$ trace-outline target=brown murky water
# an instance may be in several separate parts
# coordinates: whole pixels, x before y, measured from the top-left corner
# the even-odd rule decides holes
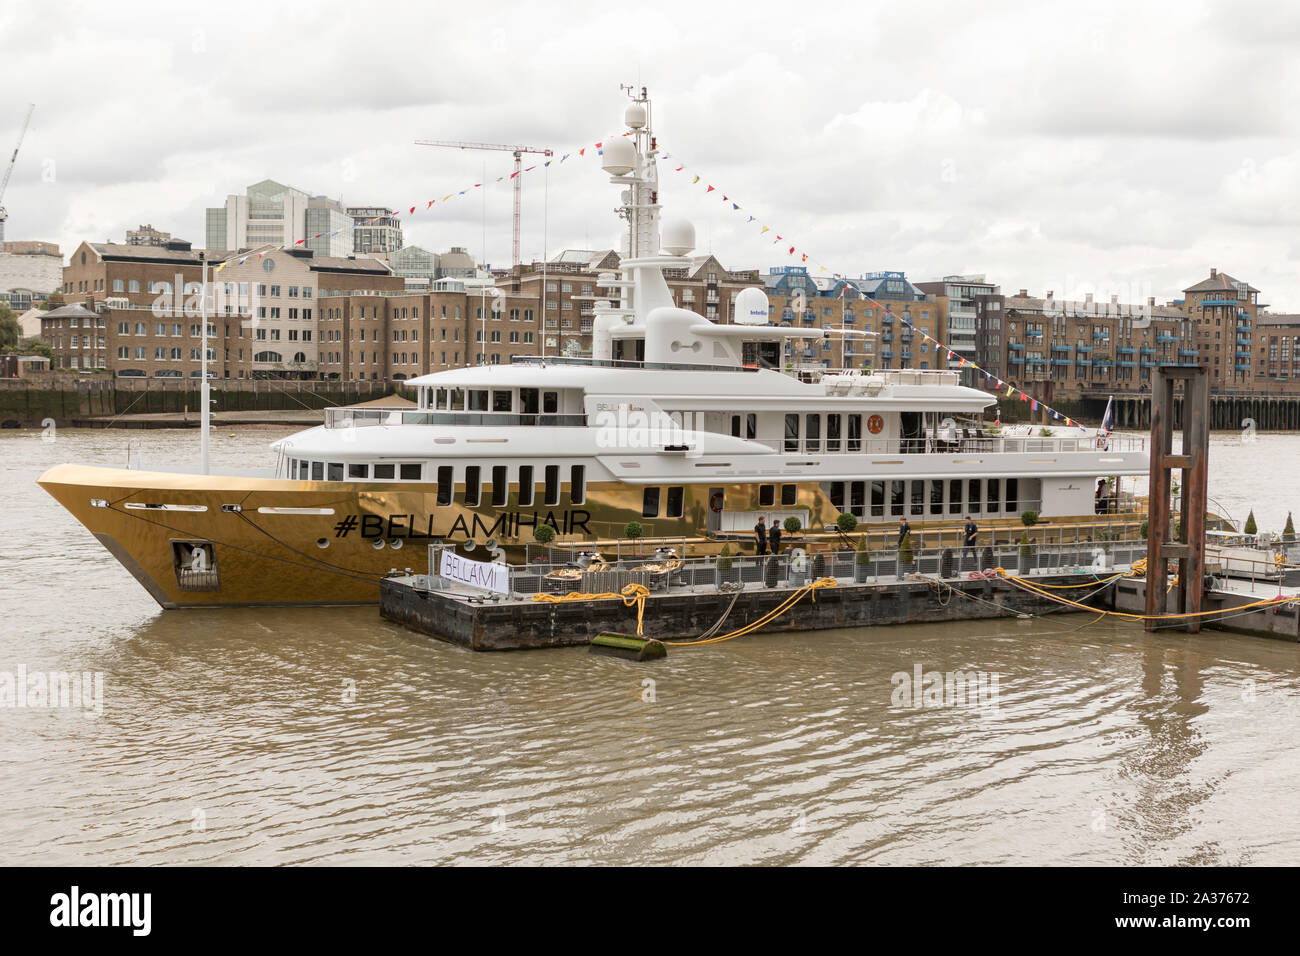
[[[101,547],[33,483],[44,467],[63,461],[125,463],[128,440],[140,442],[145,464],[197,459],[195,432],[59,432],[53,444],[26,430],[0,433],[0,587],[0,675],[68,671],[103,673],[102,710],[0,707],[0,861],[7,863],[847,863],[1294,863],[1300,856],[1300,645],[1209,632],[1194,638],[1062,614],[1033,620],[798,634],[767,633],[713,647],[675,650],[667,662],[639,665],[590,656],[583,650],[477,655],[384,624],[373,608],[162,612]],[[1239,519],[1252,506],[1262,528],[1279,528],[1288,508],[1300,505],[1300,436],[1260,435],[1254,444],[1216,435],[1211,493]],[[891,708],[892,676],[924,670],[996,672],[997,707]],[[214,470],[271,460],[264,446],[286,430],[243,429],[214,437]]]

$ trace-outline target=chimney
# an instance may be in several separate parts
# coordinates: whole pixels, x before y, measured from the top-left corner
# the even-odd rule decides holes
[[[1156,304],[1156,300],[1154,296],[1148,297],[1148,307],[1154,308]]]
[[[1027,289],[1019,289],[1019,297],[1024,298],[1028,297]]]
[[[1054,298],[1054,291],[1048,290],[1046,294],[1046,298],[1050,300]]]
[[[1093,294],[1090,292],[1085,294],[1085,305],[1092,305],[1093,301]]]
[[[1217,268],[1210,268],[1210,278],[1217,278]]]

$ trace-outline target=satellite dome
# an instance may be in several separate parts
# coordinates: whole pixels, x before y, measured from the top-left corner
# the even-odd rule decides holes
[[[647,124],[647,111],[643,104],[633,102],[626,107],[624,120],[627,126],[634,129],[641,129]]]
[[[756,287],[748,287],[739,292],[735,301],[735,312],[734,323],[744,325],[766,325],[769,321],[769,302],[765,291]]]
[[[608,173],[614,176],[623,176],[635,169],[637,164],[637,158],[636,149],[628,138],[619,136],[603,145],[602,168]]]
[[[665,222],[662,227],[661,236],[661,247],[663,251],[672,256],[686,256],[695,248],[695,230],[693,224],[683,219],[673,219]]]

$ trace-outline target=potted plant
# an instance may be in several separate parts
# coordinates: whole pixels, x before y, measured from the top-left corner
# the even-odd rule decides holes
[[[867,545],[867,536],[864,534],[860,536],[855,555],[854,578],[855,583],[866,583],[870,564],[870,555]]]
[[[857,526],[859,520],[851,513],[844,513],[839,515],[836,521],[836,526],[840,532],[847,535],[853,533]]]
[[[914,555],[911,536],[910,532],[905,534],[899,545],[897,560],[897,576],[900,577],[915,570],[914,561]]]
[[[734,562],[729,543],[724,543],[717,559],[716,570],[716,581],[717,585],[737,580],[738,569],[734,567]]]
[[[1033,568],[1034,549],[1027,531],[1022,534],[1019,550],[1019,570],[1021,575],[1028,574]]]
[[[1110,528],[1102,528],[1098,533],[1098,541],[1100,549],[1100,554],[1094,562],[1094,566],[1102,570],[1109,570],[1111,567],[1110,548],[1113,535]]]
[[[1243,530],[1243,534],[1252,536],[1257,534],[1258,530],[1256,520],[1252,509],[1251,509],[1246,520]]]
[[[802,528],[802,521],[796,516],[791,515],[786,518],[783,523],[783,528],[786,533],[793,535],[798,533]]]
[[[812,572],[814,580],[818,580],[826,576],[826,561],[825,554],[819,551],[814,556],[812,563]]]
[[[1033,510],[1026,510],[1022,512],[1020,517],[1023,525],[1027,528],[1036,525],[1039,519],[1039,515],[1037,511]]]
[[[1291,512],[1288,512],[1286,522],[1283,531],[1283,542],[1287,544],[1292,544],[1295,540],[1295,531]]]
[[[638,522],[633,520],[626,523],[623,530],[624,537],[634,540],[641,538],[644,532],[643,526]]]

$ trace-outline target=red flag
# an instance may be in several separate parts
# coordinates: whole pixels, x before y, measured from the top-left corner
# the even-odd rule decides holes
[[[413,214],[416,208],[417,207],[414,206],[410,207],[410,213]]]
[[[430,200],[427,205],[426,208],[432,208],[430,207],[434,204],[434,200]]]
[[[789,254],[793,254],[795,251],[795,247],[790,247],[789,252]]]
[[[709,192],[714,191],[715,187],[708,185],[705,193]]]

